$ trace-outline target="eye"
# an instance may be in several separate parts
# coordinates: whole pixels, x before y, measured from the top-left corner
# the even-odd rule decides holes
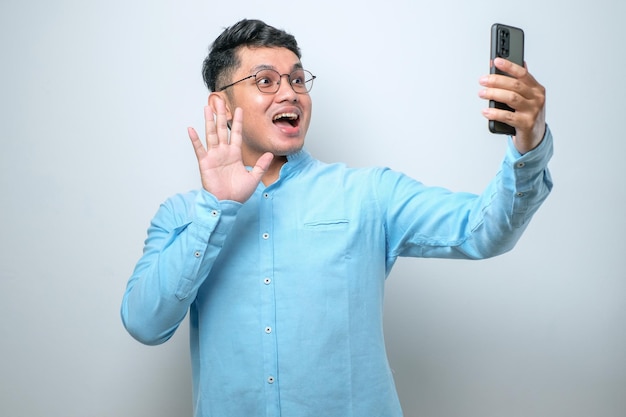
[[[277,85],[280,81],[280,77],[276,71],[270,70],[262,70],[257,73],[255,78],[257,86],[261,91],[266,91],[271,92],[276,89]]]
[[[297,85],[304,84],[306,80],[305,81],[305,76],[303,72],[296,72],[291,74],[290,78],[293,85]]]
[[[262,77],[258,77],[256,78],[256,82],[259,87],[266,87],[271,86],[274,82],[272,79],[266,76]]]

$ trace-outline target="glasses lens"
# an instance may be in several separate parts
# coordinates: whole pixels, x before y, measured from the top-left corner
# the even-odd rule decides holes
[[[306,70],[302,69],[294,70],[290,75],[290,79],[292,87],[297,93],[306,93],[310,91],[312,87],[314,78],[310,72]]]
[[[255,77],[257,88],[262,92],[272,93],[277,92],[280,81],[280,74],[274,70],[268,69],[258,71]]]

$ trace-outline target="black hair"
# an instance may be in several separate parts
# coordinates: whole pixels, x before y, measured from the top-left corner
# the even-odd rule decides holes
[[[284,47],[293,52],[300,59],[301,53],[294,36],[282,30],[271,26],[259,20],[253,20],[243,19],[225,30],[218,36],[210,47],[208,56],[204,60],[202,70],[204,82],[210,91],[216,91],[217,84],[224,85],[228,83],[230,74],[240,65],[237,49],[244,46],[253,47]]]

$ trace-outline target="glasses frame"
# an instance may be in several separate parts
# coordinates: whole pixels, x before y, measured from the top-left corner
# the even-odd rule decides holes
[[[270,92],[261,90],[260,86],[255,81],[255,85],[260,92],[264,94],[275,94],[279,91],[283,75],[287,77],[289,84],[294,92],[298,94],[308,94],[311,90],[313,86],[313,81],[317,78],[310,71],[300,68],[295,70],[288,74],[281,74],[277,71],[273,69],[269,68],[263,68],[258,71],[254,74],[250,75],[232,83],[218,89],[217,91],[220,92],[226,89],[251,78],[256,78],[259,73],[263,71],[272,71],[279,75],[279,82],[275,85],[277,86],[276,91]],[[308,90],[304,92],[300,92],[296,91],[291,81],[291,75],[298,71],[304,71],[306,76],[307,72],[311,76],[310,80],[311,86]],[[306,86],[306,80],[305,83]]]

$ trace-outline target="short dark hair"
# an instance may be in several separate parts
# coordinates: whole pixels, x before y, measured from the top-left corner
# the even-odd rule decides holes
[[[294,36],[282,30],[271,26],[259,20],[253,20],[243,19],[230,27],[226,28],[215,40],[209,49],[209,53],[203,63],[202,71],[204,82],[210,91],[216,91],[216,84],[224,85],[230,82],[228,78],[240,64],[237,52],[239,48],[244,46],[253,47],[285,47],[301,58],[301,53]]]

